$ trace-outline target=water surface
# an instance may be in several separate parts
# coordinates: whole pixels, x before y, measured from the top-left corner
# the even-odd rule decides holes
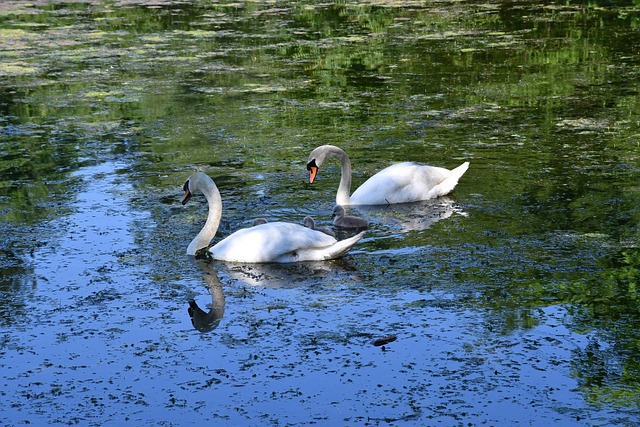
[[[279,425],[634,425],[639,422],[638,307],[639,255],[639,8],[626,2],[361,2],[357,4],[304,2],[102,1],[42,1],[0,3],[0,272],[2,424],[162,425],[208,423]],[[207,207],[201,197],[181,206],[181,185],[194,170],[207,171],[221,188],[225,211],[217,239],[259,217],[300,223],[306,214],[328,226],[339,178],[338,164],[326,164],[314,185],[307,184],[307,155],[319,144],[337,144],[351,155],[355,185],[392,162],[411,160],[452,168],[467,160],[472,164],[454,192],[445,198],[408,205],[351,209],[371,222],[367,235],[347,256],[337,261],[284,266],[231,264],[189,259],[183,251],[204,222]],[[216,319],[195,330],[186,311],[191,297]],[[392,335],[397,339],[379,347],[373,344]]]

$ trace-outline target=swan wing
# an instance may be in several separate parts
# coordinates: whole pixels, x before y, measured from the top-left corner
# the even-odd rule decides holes
[[[469,166],[468,162],[451,171],[445,168],[423,165],[411,162],[404,162],[387,167],[373,176],[360,186],[351,196],[351,204],[370,205],[405,203],[430,199],[450,193]]]
[[[345,244],[326,234],[297,224],[281,222],[273,222],[239,230],[224,239],[210,249],[212,256],[217,259],[226,261],[256,263],[271,262],[290,262],[320,260],[332,259],[342,255],[352,247],[358,239],[345,248]]]

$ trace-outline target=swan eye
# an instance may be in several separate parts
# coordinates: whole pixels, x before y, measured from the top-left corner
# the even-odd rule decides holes
[[[308,162],[307,166],[307,170],[310,171],[315,168],[316,169],[318,168],[316,164],[316,160],[314,159],[309,162]]]
[[[187,180],[183,186],[183,191],[189,191],[189,180]]]

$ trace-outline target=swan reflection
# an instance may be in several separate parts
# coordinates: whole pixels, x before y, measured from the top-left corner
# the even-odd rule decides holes
[[[209,259],[192,259],[195,266],[205,273],[203,278],[207,283],[211,299],[208,311],[200,307],[194,299],[189,300],[189,306],[187,310],[194,328],[201,332],[209,332],[218,327],[224,315],[226,302],[223,286],[218,274],[219,270],[227,284],[232,281],[251,286],[261,286],[267,288],[291,288],[325,282],[330,275],[347,275],[354,276],[358,275],[358,271],[344,259],[320,262],[307,262],[287,264],[275,263],[268,264],[238,263],[231,263],[216,261]]]
[[[284,264],[275,263],[259,264],[224,263],[224,270],[231,278],[252,286],[262,286],[268,288],[291,288],[306,285],[311,285],[316,283],[321,280],[326,281],[328,274],[344,274],[346,273],[355,274],[356,269],[349,264],[344,258],[331,261],[315,262],[307,262]]]
[[[365,214],[377,222],[397,227],[400,232],[418,231],[427,229],[439,221],[450,217],[454,214],[458,214],[464,216],[469,216],[451,197],[439,197],[439,198],[412,203],[386,205],[386,206],[375,205],[367,206],[358,206],[357,209],[360,213]]]
[[[211,304],[208,312],[200,308],[194,298],[189,301],[188,313],[190,317],[193,327],[200,332],[208,332],[218,327],[225,311],[225,298],[222,285],[215,270],[208,266],[203,266],[206,271],[204,278],[207,283],[211,298]]]

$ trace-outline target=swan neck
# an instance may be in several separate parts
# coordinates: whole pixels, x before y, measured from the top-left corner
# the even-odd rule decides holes
[[[339,160],[341,167],[341,177],[336,197],[336,204],[341,205],[350,205],[350,191],[352,175],[351,163],[347,155],[344,151],[340,150],[336,152],[336,156]]]
[[[221,219],[222,207],[222,202],[220,193],[213,180],[201,190],[208,202],[208,215],[204,226],[192,241],[187,249],[187,255],[195,255],[197,251],[208,246],[216,233]]]

